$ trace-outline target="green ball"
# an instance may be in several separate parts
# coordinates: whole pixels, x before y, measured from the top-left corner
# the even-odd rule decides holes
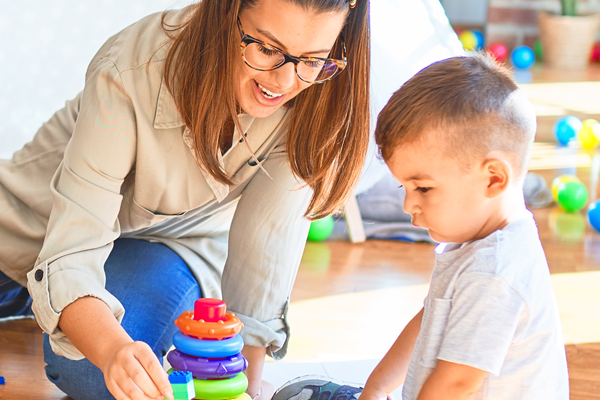
[[[328,216],[324,218],[312,222],[308,234],[308,240],[314,242],[320,242],[326,239],[330,236],[333,231],[334,227],[334,220],[332,216]]]
[[[542,61],[543,59],[543,47],[542,43],[540,39],[538,39],[534,42],[533,49],[536,60]]]
[[[586,204],[588,200],[588,191],[585,185],[579,181],[572,181],[566,182],[560,184],[557,191],[557,201],[561,208],[567,212],[576,212],[582,209]]]

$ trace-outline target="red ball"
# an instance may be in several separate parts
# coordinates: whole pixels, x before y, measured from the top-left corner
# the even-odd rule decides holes
[[[592,62],[596,61],[600,61],[600,42],[596,42],[593,47],[591,52],[590,59]]]
[[[489,45],[488,48],[489,53],[498,61],[503,62],[508,58],[509,52],[507,47],[504,43],[500,42],[494,42]]]

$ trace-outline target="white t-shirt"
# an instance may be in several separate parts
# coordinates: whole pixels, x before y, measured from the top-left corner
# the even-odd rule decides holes
[[[425,302],[421,328],[412,357],[403,391],[403,400],[416,399],[422,387],[439,360],[467,365],[489,372],[484,383],[473,399],[542,400],[569,399],[568,375],[564,344],[556,302],[551,285],[549,270],[532,214],[527,216],[482,239],[460,245],[448,244],[437,257],[431,280],[431,286]]]

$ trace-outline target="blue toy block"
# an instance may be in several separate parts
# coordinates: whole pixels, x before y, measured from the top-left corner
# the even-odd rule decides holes
[[[193,382],[193,378],[192,373],[191,371],[173,371],[169,376],[169,382],[172,384],[186,384],[189,382]]]
[[[4,385],[5,383],[5,378],[2,376],[0,376],[0,385]]]

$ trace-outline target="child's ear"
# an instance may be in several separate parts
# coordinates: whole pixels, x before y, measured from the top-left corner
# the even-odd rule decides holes
[[[495,198],[501,195],[508,187],[510,183],[512,174],[512,168],[510,164],[504,160],[495,158],[486,160],[483,164],[483,171],[487,184],[486,193],[486,197],[491,198]]]

